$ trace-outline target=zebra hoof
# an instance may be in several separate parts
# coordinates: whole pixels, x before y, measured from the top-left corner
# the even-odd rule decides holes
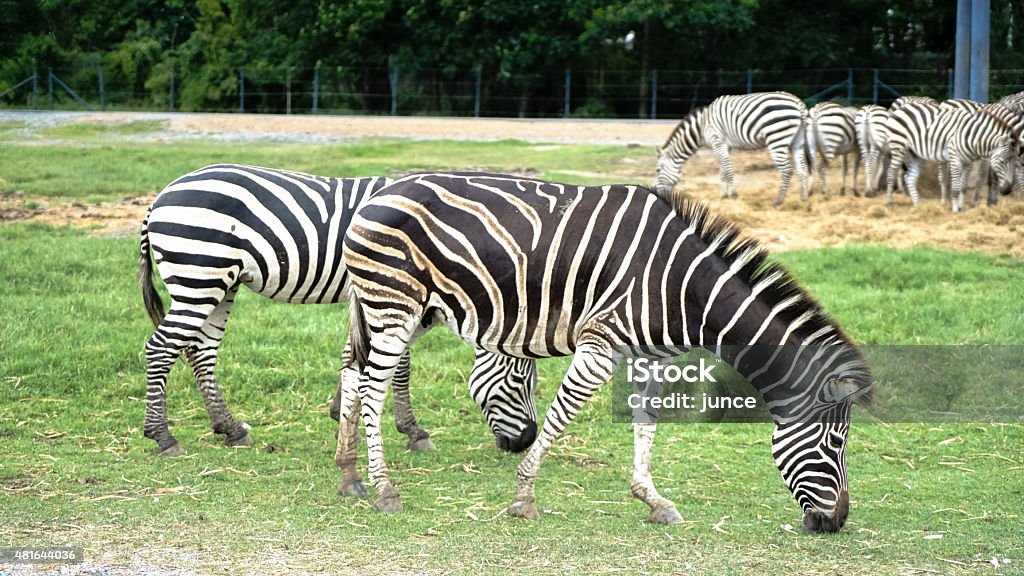
[[[681,523],[683,519],[676,509],[673,507],[661,507],[653,510],[648,518],[649,522],[656,524],[674,524]]]
[[[363,482],[358,480],[350,483],[342,483],[339,488],[339,495],[346,497],[353,497],[364,498],[369,496],[369,492]]]
[[[431,452],[436,451],[436,447],[428,436],[415,440],[410,440],[407,444],[408,449],[415,452]]]
[[[378,497],[373,506],[378,512],[387,513],[401,512],[403,508],[400,498],[397,494],[391,494]]]
[[[186,453],[179,443],[175,442],[174,444],[158,452],[158,456],[165,457],[171,457],[184,456]]]
[[[225,444],[230,447],[251,447],[253,444],[251,438],[246,431],[241,437],[235,438],[228,437],[225,441]]]
[[[530,501],[520,500],[516,499],[508,508],[508,514],[514,517],[524,518],[530,520],[538,520],[540,516],[536,506],[535,501]]]

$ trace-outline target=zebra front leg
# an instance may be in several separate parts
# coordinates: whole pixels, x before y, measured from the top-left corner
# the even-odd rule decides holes
[[[918,180],[923,167],[924,161],[915,157],[909,163],[905,177],[906,186],[911,198],[912,203],[915,208],[919,205],[919,193],[917,187]],[[942,171],[940,164],[940,174]]]
[[[358,390],[359,374],[356,370],[349,368],[343,368],[339,384],[339,388],[335,397],[338,408],[338,417],[339,423],[335,461],[336,465],[342,472],[342,480],[338,491],[341,496],[368,497],[368,492],[356,468],[358,435],[357,425],[359,416],[358,408]]]
[[[392,382],[392,389],[395,395],[396,427],[399,432],[404,434],[408,437],[407,448],[412,451],[427,452],[437,450],[426,431],[419,427],[412,410],[409,385],[410,379],[410,354],[407,350],[402,357],[396,369]]]
[[[251,428],[246,424],[236,422],[223,397],[215,378],[215,372],[218,350],[223,337],[230,311],[237,293],[237,288],[230,289],[224,298],[207,318],[203,328],[199,333],[200,343],[187,347],[186,357],[193,371],[211,422],[214,433],[226,435],[225,443],[229,446],[251,446],[252,442],[247,431]]]
[[[937,175],[940,186],[941,202],[945,203],[950,192],[950,183],[951,179],[949,175],[949,162],[939,162],[937,166]]]
[[[722,198],[737,197],[734,181],[734,174],[728,147],[722,138],[716,136],[711,138],[710,145],[712,152],[718,161],[720,169],[720,179],[723,187]]]
[[[952,212],[957,213],[963,209],[964,199],[971,166],[971,162],[963,162],[958,158],[954,157],[949,164],[952,182],[951,203]]]
[[[673,502],[661,496],[654,485],[651,470],[651,451],[656,429],[656,423],[634,423],[634,464],[631,491],[632,495],[647,504],[651,510],[649,521],[658,524],[672,524],[682,522],[682,517],[678,512]]]
[[[552,443],[560,437],[565,428],[573,419],[579,410],[601,385],[610,378],[615,366],[615,361],[606,346],[591,342],[581,344],[577,349],[571,365],[548,410],[541,432],[517,470],[517,494],[508,508],[509,515],[534,520],[539,519],[534,490],[534,483],[542,461],[550,449]]]

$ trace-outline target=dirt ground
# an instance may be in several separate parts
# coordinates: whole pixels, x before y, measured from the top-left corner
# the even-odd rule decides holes
[[[839,196],[841,173],[838,160],[829,169],[830,196],[822,194],[818,185],[809,202],[801,202],[796,176],[782,208],[770,207],[780,185],[778,174],[765,151],[738,152],[733,155],[739,199],[721,200],[717,161],[704,149],[684,165],[684,176],[675,191],[706,201],[714,212],[731,219],[773,251],[862,243],[883,244],[896,247],[923,246],[1024,257],[1024,200],[1004,197],[995,207],[984,206],[984,194],[979,206],[957,215],[939,202],[934,178],[922,177],[922,205],[913,209],[907,196],[898,196],[893,207],[886,207],[882,198]],[[514,138],[541,143],[612,143],[647,146],[661,143],[673,129],[672,121],[597,121],[422,118],[390,117],[327,117],[215,114],[76,114],[67,121],[103,121],[120,122],[144,119],[166,119],[169,138],[257,138],[266,137],[322,141],[377,136],[423,139],[480,139]],[[140,195],[100,205],[62,204],[9,191],[0,194],[0,221],[31,221],[85,227],[97,235],[134,235],[153,194]],[[651,183],[654,174],[655,156],[652,147],[650,164],[611,164],[605,174],[623,182]],[[863,188],[863,170],[857,184]]]

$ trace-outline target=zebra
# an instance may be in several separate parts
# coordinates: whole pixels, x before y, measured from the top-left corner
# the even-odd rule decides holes
[[[736,226],[710,216],[704,205],[637,185],[575,186],[497,174],[437,173],[406,176],[373,197],[359,208],[345,237],[343,260],[350,273],[350,361],[345,370],[336,464],[342,470],[341,494],[366,493],[355,465],[356,409],[359,405],[366,430],[369,478],[377,493],[374,508],[385,513],[402,510],[401,500],[390,479],[383,451],[379,420],[389,380],[404,351],[431,326],[444,325],[480,349],[523,358],[573,356],[572,363],[549,408],[537,439],[517,470],[517,495],[507,511],[513,516],[538,519],[533,483],[546,452],[630,349],[646,347],[675,351],[699,347],[714,351],[763,393],[776,425],[771,452],[785,482],[804,512],[804,526],[814,531],[837,531],[850,512],[845,457],[852,401],[869,402],[873,384],[870,371],[859,350],[795,279],[753,241],[742,239]],[[658,524],[682,521],[674,503],[658,494],[651,475],[651,449],[656,423],[636,422],[634,429],[634,467],[630,492],[651,507],[649,520]]]
[[[807,200],[807,160],[805,156],[805,137],[804,126],[807,120],[807,110],[800,98],[785,92],[769,92],[719,96],[706,107],[696,109],[682,119],[663,146],[657,149],[658,161],[654,186],[661,193],[669,193],[680,179],[682,166],[701,146],[709,146],[719,162],[724,198],[737,196],[732,165],[729,153],[730,148],[749,150],[768,148],[781,177],[779,193],[772,206],[779,206],[783,202],[791,180],[793,168],[789,158],[792,153],[801,185],[801,198]]]
[[[890,161],[887,171],[886,204],[892,205],[892,194],[898,169],[906,162],[907,170],[904,179],[914,207],[919,206],[919,194],[917,188],[917,182],[925,160],[943,163],[948,161],[946,144],[952,125],[945,122],[936,127],[936,119],[940,112],[939,105],[928,102],[909,102],[892,111],[886,126],[889,136]],[[941,165],[938,172],[943,203],[947,195],[947,185],[946,172]],[[944,118],[951,118],[962,114],[959,110],[948,108],[942,111]]]
[[[887,189],[887,203],[891,204],[895,170],[906,159],[909,165],[906,180],[913,204],[917,207],[919,200],[916,183],[924,160],[940,162],[939,176],[942,189],[942,202],[946,201],[947,178],[942,164],[951,161],[951,153],[959,164],[957,170],[950,169],[953,179],[970,170],[961,164],[968,159],[987,159],[1000,163],[991,167],[999,179],[1000,191],[1008,190],[1012,182],[1016,155],[1007,158],[1005,154],[1015,150],[1013,132],[1009,125],[983,110],[970,114],[957,107],[943,107],[926,104],[909,104],[893,113],[889,123],[891,158],[889,167]],[[952,206],[954,212],[961,210],[964,181],[960,181],[958,191],[953,195]],[[1001,144],[1005,137],[1006,145]]]
[[[999,192],[1004,195],[1009,194],[1013,183],[1020,148],[1019,135],[1006,121],[987,109],[980,109],[969,115],[962,112],[956,113],[956,127],[949,138],[948,145],[949,165],[953,187],[952,200],[952,212],[958,212],[963,209],[964,191],[972,162],[979,160],[986,160],[995,177]],[[944,117],[940,115],[937,122],[943,121]]]
[[[140,233],[139,275],[145,307],[156,329],[145,345],[147,368],[147,405],[143,434],[157,442],[159,455],[173,456],[185,453],[168,428],[165,394],[166,381],[170,368],[183,351],[192,369],[216,434],[225,434],[228,446],[251,445],[247,424],[235,421],[213,376],[218,352],[239,284],[274,300],[296,303],[336,303],[346,298],[347,272],[341,261],[341,240],[358,204],[391,181],[380,177],[339,179],[253,166],[221,164],[204,167],[177,178],[160,193],[147,211]],[[537,370],[531,361],[478,353],[470,381],[471,394],[483,410],[500,449],[521,452],[533,442],[537,425],[533,396]],[[434,448],[428,434],[417,425],[408,397],[409,359],[406,355],[395,384],[398,429],[409,436],[409,449],[428,450]],[[153,281],[152,252],[172,301],[167,314]]]
[[[1007,95],[1001,98],[997,103],[1019,112],[1024,112],[1024,91],[1019,92]]]
[[[809,110],[806,139],[809,150],[808,156],[816,166],[823,193],[828,194],[828,188],[825,177],[826,163],[838,156],[842,156],[842,185],[840,194],[845,195],[848,160],[848,155],[853,154],[853,194],[859,196],[856,187],[861,155],[856,136],[855,117],[857,112],[856,108],[846,107],[830,102],[820,102]]]
[[[889,135],[886,126],[890,116],[889,110],[881,106],[872,104],[861,107],[855,116],[855,127],[858,144],[864,159],[867,196],[874,196],[878,189],[881,172],[878,166],[888,166],[889,158]]]

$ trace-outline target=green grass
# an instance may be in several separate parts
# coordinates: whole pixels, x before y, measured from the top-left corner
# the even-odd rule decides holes
[[[0,170],[0,192],[18,191],[68,202],[100,202],[157,191],[182,174],[212,163],[238,163],[286,167],[294,170],[329,176],[397,175],[408,171],[434,169],[479,169],[533,174],[550,179],[583,183],[604,183],[631,179],[588,175],[612,171],[639,176],[633,180],[648,181],[655,162],[649,149],[620,146],[560,146],[556,155],[548,148],[521,141],[479,142],[449,141],[416,141],[392,139],[364,139],[333,143],[280,142],[264,139],[245,143],[202,140],[163,142],[123,139],[123,135],[159,134],[159,122],[142,121],[118,124],[69,124],[38,130],[28,138],[4,143],[4,162]]]
[[[1021,573],[1024,569],[1024,431],[1019,424],[866,425],[853,428],[848,455],[853,510],[847,527],[835,535],[810,535],[800,529],[800,513],[770,458],[770,427],[763,425],[663,425],[655,445],[655,477],[662,491],[676,502],[686,523],[669,527],[645,524],[646,508],[628,495],[633,441],[629,425],[611,422],[610,389],[601,390],[551,452],[536,486],[543,519],[531,524],[502,514],[513,494],[518,457],[498,454],[486,424],[464,388],[473,352],[444,331],[434,331],[418,343],[413,354],[413,404],[440,449],[434,454],[409,453],[393,427],[385,427],[387,457],[407,510],[397,515],[377,515],[366,501],[341,499],[335,492],[339,476],[333,465],[333,423],[326,416],[347,321],[342,307],[279,305],[244,291],[240,294],[219,362],[219,378],[235,414],[253,425],[254,449],[227,449],[210,433],[202,402],[183,363],[173,369],[168,391],[172,428],[190,455],[160,460],[141,432],[144,407],[144,342],[151,332],[134,281],[137,244],[133,239],[92,238],[76,231],[32,225],[0,226],[0,471],[0,545],[78,544],[92,559],[127,565],[134,558],[213,573],[227,568],[273,574],[283,567],[323,573],[629,573],[798,574]],[[1015,296],[1024,281],[1024,267],[1007,259],[935,251],[855,247],[779,255],[859,343],[1024,343],[1024,304]],[[568,361],[541,361],[541,408],[550,400]],[[986,562],[992,558],[1012,560],[995,571]],[[366,145],[401,148],[400,143],[380,142]]]

